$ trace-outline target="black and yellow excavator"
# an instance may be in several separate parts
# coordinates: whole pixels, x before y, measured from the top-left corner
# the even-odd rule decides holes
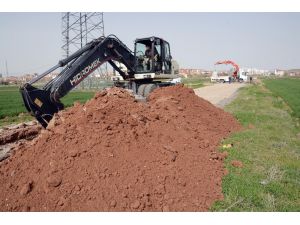
[[[29,82],[24,84],[20,89],[26,109],[46,128],[53,115],[65,107],[59,100],[66,95],[83,80],[105,62],[109,63],[119,74],[122,79],[115,79],[113,85],[132,90],[134,94],[145,97],[157,87],[174,85],[172,80],[178,78],[179,67],[176,61],[172,60],[169,43],[161,38],[155,37],[136,39],[135,44],[134,53],[114,35],[110,35],[106,37],[101,37],[92,41],[85,46],[68,57],[58,62],[58,64],[41,74],[37,76]],[[46,84],[41,88],[34,87],[33,84],[58,68],[64,69],[53,79]],[[126,71],[119,68],[119,64],[126,66]]]

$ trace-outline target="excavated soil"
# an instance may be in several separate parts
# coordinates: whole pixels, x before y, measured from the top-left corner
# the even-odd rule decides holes
[[[46,130],[42,130],[41,134],[36,138],[23,145],[9,158],[0,163],[0,211],[207,211],[212,203],[223,198],[221,186],[222,176],[226,173],[222,161],[226,154],[221,154],[215,151],[221,140],[231,133],[240,129],[238,122],[229,114],[198,97],[194,94],[193,90],[178,85],[159,89],[153,92],[146,103],[136,101],[127,91],[115,88],[97,93],[94,98],[83,105],[76,103],[73,107],[58,113],[51,122]]]

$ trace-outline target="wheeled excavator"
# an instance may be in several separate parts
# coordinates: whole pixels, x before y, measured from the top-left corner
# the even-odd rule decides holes
[[[173,85],[172,80],[179,77],[179,67],[176,61],[172,59],[169,43],[162,38],[152,37],[136,39],[133,52],[121,41],[114,35],[110,35],[106,37],[103,36],[90,42],[85,46],[66,58],[58,62],[58,64],[21,86],[20,91],[26,108],[38,121],[45,129],[55,113],[65,108],[60,99],[66,95],[90,74],[94,71],[101,65],[106,62],[112,66],[114,70],[118,72],[123,79],[114,79],[114,86],[125,88],[131,90],[135,95],[140,96],[147,97],[151,91],[159,87]],[[48,82],[40,89],[32,85],[58,68],[62,68],[62,71],[53,79]],[[126,72],[117,65],[121,64],[126,67]]]

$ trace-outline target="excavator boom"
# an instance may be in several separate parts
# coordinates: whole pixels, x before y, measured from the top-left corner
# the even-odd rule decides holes
[[[233,73],[233,77],[236,78],[237,78],[239,70],[239,66],[234,62],[230,60],[226,60],[224,61],[219,61],[214,64],[216,65],[223,64],[228,65],[232,65],[234,68],[235,69]]]

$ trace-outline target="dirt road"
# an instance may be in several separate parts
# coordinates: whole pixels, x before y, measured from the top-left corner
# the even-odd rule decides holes
[[[207,100],[213,104],[217,106],[222,108],[227,104],[233,100],[236,96],[238,89],[245,86],[246,84],[237,83],[227,84],[229,83],[223,84],[224,83],[220,84],[215,84],[210,86],[206,86],[201,88],[195,89],[195,94]]]

